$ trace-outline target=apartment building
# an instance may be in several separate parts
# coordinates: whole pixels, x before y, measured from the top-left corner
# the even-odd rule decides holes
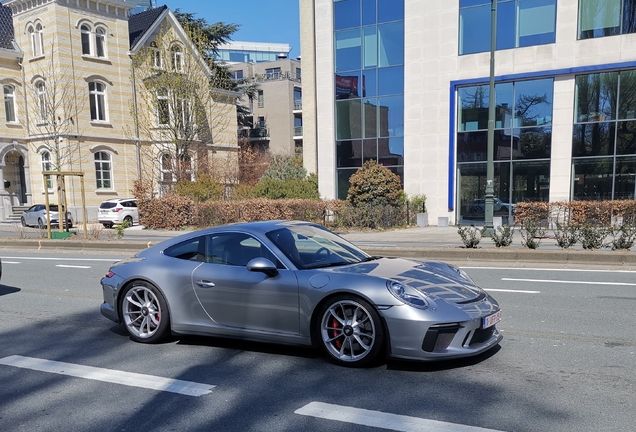
[[[304,73],[305,148],[316,146],[314,164],[322,197],[345,198],[349,178],[365,160],[376,159],[401,177],[406,194],[426,194],[430,221],[445,217],[452,223],[484,220],[473,204],[484,197],[486,180],[488,104],[495,103],[494,183],[495,195],[504,209],[519,201],[634,199],[636,190],[636,34],[636,0],[498,0],[497,33],[495,57],[495,95],[489,95],[491,0],[304,0],[300,2],[302,52]]]
[[[139,84],[133,76],[132,56],[153,44],[160,35],[170,39],[170,53],[156,65],[157,76],[171,66],[177,74],[190,62],[200,64],[204,74],[210,74],[202,60],[189,49],[190,42],[172,12],[165,6],[129,16],[129,12],[137,4],[121,0],[5,0],[0,7],[0,81],[4,94],[4,105],[0,112],[0,220],[5,220],[16,206],[44,202],[46,194],[57,201],[55,182],[43,179],[42,171],[59,170],[83,173],[89,220],[95,220],[98,204],[106,199],[130,196],[134,181],[138,179],[143,167],[156,174],[158,184],[165,172],[166,160],[176,160],[170,154],[170,142],[161,138],[161,134],[146,135],[135,120],[140,112],[150,112],[157,126],[146,130],[166,128],[161,119],[166,116],[183,115],[192,102],[184,101],[181,110],[167,101],[163,111],[156,109],[163,104],[158,91],[152,99],[141,95],[152,90],[149,79]],[[215,118],[223,117],[221,122],[209,120],[209,133],[197,140],[197,151],[187,156],[195,166],[200,159],[221,157],[226,165],[237,151],[235,103],[238,93],[218,91],[213,99]],[[84,220],[81,211],[81,184],[78,176],[70,176],[65,180],[69,205],[76,214],[76,220]]]
[[[296,154],[302,156],[303,150],[302,96],[301,77],[301,61],[285,58],[285,53],[278,53],[279,58],[273,61],[245,62],[230,62],[230,67],[234,72],[235,79],[244,79],[250,84],[254,83],[258,85],[258,89],[254,98],[240,101],[251,113],[251,124],[238,131],[240,136],[273,153],[289,155]]]

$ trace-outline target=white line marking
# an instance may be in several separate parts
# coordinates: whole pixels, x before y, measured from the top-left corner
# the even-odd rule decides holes
[[[109,369],[86,366],[35,358],[14,355],[0,359],[0,364],[39,371],[52,373],[112,383],[161,391],[166,391],[191,396],[200,396],[211,393],[212,385],[166,378],[155,376],[120,371]]]
[[[57,264],[56,267],[67,268],[76,268],[85,269],[89,269],[92,267],[90,266],[85,266],[73,265],[69,265]]]
[[[539,283],[550,283],[573,284],[603,285],[628,286],[636,286],[636,283],[607,282],[576,281],[551,280],[529,279],[502,278],[501,280],[506,281],[536,282]]]
[[[296,414],[374,427],[391,430],[406,432],[497,432],[496,430],[464,425],[393,414],[330,404],[318,402],[312,402],[295,411]]]
[[[62,261],[96,261],[113,262],[120,261],[122,258],[108,258],[104,259],[92,258],[69,258],[37,257],[8,257],[2,256],[0,259],[12,259],[35,260],[39,260]]]
[[[609,270],[601,269],[597,270],[593,269],[573,269],[551,268],[535,268],[513,267],[477,267],[461,266],[460,269],[473,269],[480,270],[478,269],[489,270],[515,270],[526,271],[524,270],[533,271],[562,272],[595,272],[620,273],[636,273],[636,271],[624,270]]]
[[[10,261],[2,261],[2,264],[20,264],[20,262]]]
[[[538,294],[541,292],[539,291],[517,290],[503,289],[502,289],[484,289],[485,291],[494,292],[504,292],[515,293],[534,294]]]

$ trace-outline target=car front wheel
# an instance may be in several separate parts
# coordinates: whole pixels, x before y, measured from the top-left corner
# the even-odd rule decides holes
[[[340,296],[332,299],[323,306],[319,312],[320,320],[319,334],[322,349],[338,364],[345,366],[358,367],[366,366],[379,359],[384,350],[384,329],[380,317],[374,308],[364,300],[351,296]]]
[[[38,220],[38,226],[41,230],[42,229],[46,226],[45,225],[42,219],[40,217]]]
[[[157,288],[148,282],[138,281],[133,283],[124,291],[121,306],[121,315],[126,328],[132,339],[138,342],[149,343],[156,343],[166,337],[169,331],[169,314],[166,302],[163,296]]]
[[[24,227],[28,226],[27,225],[24,217],[21,217],[21,225]]]

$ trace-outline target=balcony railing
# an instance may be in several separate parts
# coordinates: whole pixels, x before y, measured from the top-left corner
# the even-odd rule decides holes
[[[301,126],[295,126],[294,129],[294,137],[303,136],[303,127]]]
[[[268,128],[264,127],[255,127],[257,128],[240,129],[238,132],[239,137],[245,138],[256,139],[268,139],[270,135]]]
[[[293,74],[289,72],[276,72],[274,73],[257,74],[253,79],[256,81],[268,81],[285,80],[289,80],[299,82],[301,81],[301,77],[299,75]]]
[[[302,110],[302,101],[294,101],[294,110],[297,111]]]

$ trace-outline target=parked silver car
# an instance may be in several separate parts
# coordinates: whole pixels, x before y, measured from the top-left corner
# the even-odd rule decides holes
[[[22,226],[45,228],[47,226],[46,207],[44,204],[36,204],[24,211],[21,217],[21,222]],[[59,209],[57,204],[50,204],[49,207],[51,225],[59,227]],[[73,218],[71,212],[67,212],[66,223],[67,221],[68,228],[72,228],[74,224]]]
[[[104,300],[100,312],[112,321],[123,324],[132,339],[139,342],[154,343],[171,334],[198,334],[319,347],[336,363],[349,366],[364,366],[388,356],[416,360],[437,360],[473,356],[495,347],[502,338],[495,326],[502,316],[498,303],[458,268],[441,262],[370,256],[347,241],[321,226],[306,222],[270,221],[235,224],[202,230],[164,241],[112,266],[101,281]]]

